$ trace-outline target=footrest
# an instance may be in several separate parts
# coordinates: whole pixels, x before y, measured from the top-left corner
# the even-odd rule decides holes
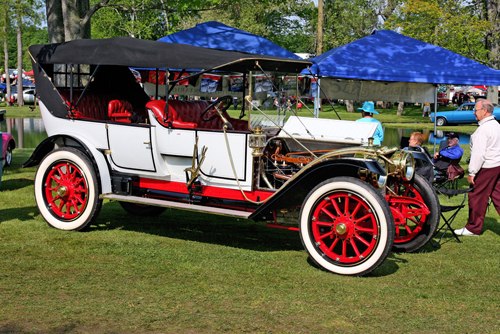
[[[253,213],[251,212],[241,211],[215,207],[205,206],[193,204],[176,202],[172,201],[148,198],[133,196],[129,196],[114,194],[104,194],[100,195],[100,199],[106,199],[127,202],[143,204],[148,205],[178,209],[199,212],[203,212],[207,213],[241,218],[247,218]]]

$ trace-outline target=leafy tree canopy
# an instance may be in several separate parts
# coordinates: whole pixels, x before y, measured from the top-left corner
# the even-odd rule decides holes
[[[492,30],[492,23],[486,20],[481,18],[475,4],[467,1],[459,0],[406,0],[399,8],[397,12],[387,20],[385,27],[402,33],[407,36],[429,43],[434,44],[463,55],[483,63],[488,63],[488,51],[485,47],[485,41],[486,35]]]

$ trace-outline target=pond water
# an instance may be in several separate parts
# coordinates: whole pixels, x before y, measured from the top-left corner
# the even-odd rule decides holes
[[[16,141],[16,148],[36,148],[38,144],[48,137],[44,127],[43,120],[40,118],[6,118],[0,122],[0,132],[10,132]]]
[[[40,118],[7,118],[0,122],[0,131],[10,133],[14,136],[18,148],[36,148],[40,142],[47,138],[42,119]],[[423,134],[424,144],[433,144],[435,140],[437,146],[442,140],[446,140],[447,132],[438,130],[435,136],[433,131],[418,129],[408,129],[384,128],[384,140],[383,145],[400,147],[401,144],[407,147],[407,141],[412,133],[418,131]],[[459,145],[469,145],[470,139],[470,135],[466,134],[460,134]]]

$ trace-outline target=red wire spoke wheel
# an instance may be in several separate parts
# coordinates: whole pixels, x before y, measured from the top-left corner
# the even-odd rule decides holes
[[[84,176],[79,168],[70,162],[60,162],[53,166],[47,175],[45,183],[45,195],[49,206],[54,214],[63,219],[71,220],[77,217],[86,206],[88,194],[87,183]]]
[[[404,252],[413,252],[423,247],[429,240],[436,231],[440,217],[440,210],[439,201],[435,192],[431,185],[422,176],[415,174],[414,178],[411,182],[397,181],[387,186],[396,194],[386,196],[394,217],[395,229],[395,237],[393,250]]]
[[[359,197],[346,192],[338,192],[324,198],[316,205],[312,219],[312,232],[315,240],[321,250],[329,257],[343,263],[358,263],[371,254],[375,248],[380,229],[376,220],[371,210],[363,200]]]
[[[412,185],[407,185],[407,187],[404,195],[400,196],[388,196],[388,200],[394,217],[396,228],[395,243],[403,243],[411,240],[418,235],[418,234],[422,229],[430,212],[425,204],[421,195],[415,189]]]
[[[387,203],[381,194],[370,185],[358,179],[350,177],[336,177],[325,181],[316,186],[307,196],[301,209],[299,227],[302,242],[311,259],[323,269],[334,273],[346,275],[364,275],[376,269],[386,258],[393,244],[394,228],[392,213]]]
[[[35,198],[41,214],[50,226],[64,230],[81,230],[85,228],[96,219],[102,205],[102,201],[99,197],[99,186],[93,165],[88,157],[82,152],[75,148],[62,148],[51,152],[42,160],[35,176]]]

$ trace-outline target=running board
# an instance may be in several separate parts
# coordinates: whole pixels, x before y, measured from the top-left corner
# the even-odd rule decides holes
[[[132,196],[127,196],[115,194],[102,194],[99,198],[104,199],[143,204],[155,206],[171,208],[185,210],[197,212],[201,212],[220,215],[243,218],[248,218],[253,212],[242,211],[222,208],[214,207],[192,204],[149,198],[140,197]]]

